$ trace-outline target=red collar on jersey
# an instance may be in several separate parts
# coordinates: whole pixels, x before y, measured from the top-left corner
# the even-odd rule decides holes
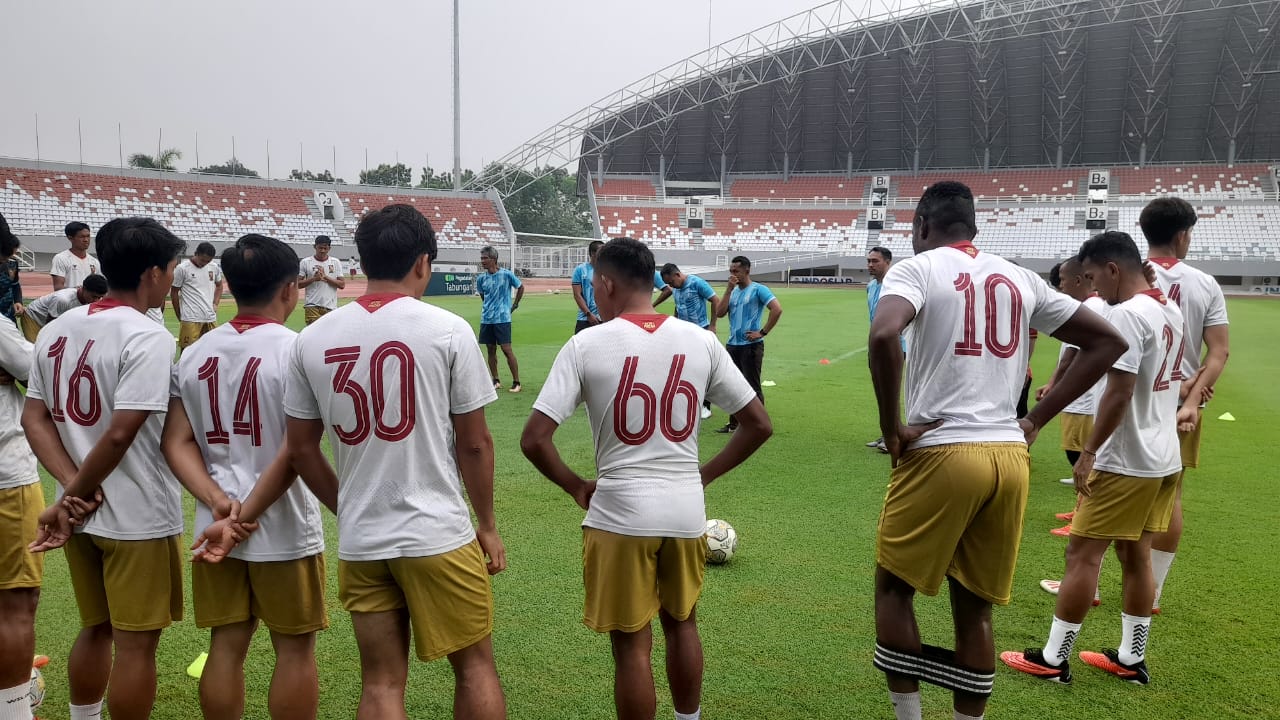
[[[356,302],[366,309],[368,312],[372,313],[398,299],[409,297],[410,296],[400,293],[375,293],[373,294],[367,294],[356,299]]]
[[[634,324],[649,333],[654,333],[670,316],[663,314],[623,314],[618,317]]]
[[[979,251],[971,242],[966,241],[952,244],[945,246],[947,247],[955,249],[965,253],[971,257],[976,257]]]
[[[1167,299],[1164,293],[1160,289],[1153,288],[1141,291],[1137,294],[1146,295],[1154,299],[1163,305],[1167,303]]]
[[[1151,262],[1161,266],[1165,269],[1168,270],[1180,262],[1176,257],[1153,257],[1147,259]]]
[[[104,298],[91,304],[87,313],[91,315],[103,311],[119,307],[128,307],[124,302],[114,298]]]
[[[283,323],[273,319],[257,315],[239,314],[229,322],[238,333],[243,333],[256,327],[275,324],[278,325]]]

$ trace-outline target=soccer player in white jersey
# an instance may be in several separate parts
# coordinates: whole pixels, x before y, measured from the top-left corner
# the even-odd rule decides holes
[[[281,406],[295,333],[283,325],[298,303],[296,253],[280,240],[252,234],[244,236],[223,253],[222,266],[238,311],[234,319],[214,330],[183,354],[176,367],[161,447],[175,476],[196,499],[196,528],[203,528],[232,513],[233,503],[247,499],[261,475],[287,468],[284,446],[285,414]],[[318,703],[318,684],[314,648],[317,631],[327,627],[323,530],[318,501],[302,484],[296,484],[264,513],[247,519],[258,521],[259,529],[219,564],[197,563],[192,570],[193,601],[196,626],[212,628],[209,656],[200,680],[200,701],[205,719],[237,720],[243,716],[245,691],[243,662],[260,619],[268,628],[277,657],[268,702],[272,718],[316,718]]]
[[[214,261],[217,252],[211,243],[201,242],[190,259],[181,263],[175,270],[171,295],[174,311],[180,322],[178,342],[179,350],[183,350],[216,327],[217,311],[223,292],[223,280],[220,268]]]
[[[82,222],[75,221],[67,224],[65,228],[65,234],[70,244],[69,248],[55,255],[52,261],[50,273],[54,292],[69,287],[79,287],[87,276],[100,272],[100,264],[97,258],[88,253],[91,242],[91,234],[89,226]]]
[[[106,294],[108,289],[105,277],[96,273],[85,278],[79,288],[65,288],[40,297],[28,304],[25,312],[19,319],[23,334],[29,341],[34,342],[41,328],[68,310],[84,305],[88,305],[98,301]]]
[[[321,317],[337,308],[338,291],[345,288],[344,272],[341,260],[330,256],[331,240],[328,236],[320,235],[314,241],[314,255],[300,260],[297,272],[298,287],[305,290],[304,307],[304,323],[310,325]]]
[[[596,632],[609,632],[615,661],[615,704],[619,719],[653,719],[656,699],[650,662],[653,618],[659,616],[666,639],[667,673],[677,720],[699,720],[703,659],[694,610],[702,587],[706,551],[703,488],[750,456],[773,432],[762,402],[712,334],[652,311],[653,253],[641,242],[623,238],[609,241],[598,253],[595,265],[596,300],[605,322],[574,336],[560,351],[520,439],[522,450],[538,470],[570,494],[587,513],[583,523],[583,571],[586,590],[584,623]],[[553,433],[584,401],[593,431],[598,479],[588,482],[564,464],[553,442]],[[740,429],[717,455],[699,468],[698,407],[704,397],[739,416]]]
[[[887,272],[869,339],[869,360],[884,440],[894,465],[878,529],[875,602],[877,637],[875,665],[885,673],[897,720],[920,720],[920,680],[953,690],[955,718],[982,718],[994,679],[991,604],[1008,604],[1029,481],[1028,444],[1044,424],[1094,383],[1125,347],[1118,334],[1101,318],[1070,298],[1051,290],[1038,275],[975,248],[976,222],[972,192],[961,183],[937,182],[919,200],[913,224],[914,257],[896,262]],[[1016,418],[1015,409],[1025,375],[1031,325],[1081,347],[1078,358],[1060,381],[1025,418]],[[949,580],[956,646],[954,651],[922,644],[914,613],[915,592],[936,595],[945,577]],[[904,357],[899,337],[910,324],[906,357],[906,424],[901,419],[899,401]]]
[[[27,382],[32,360],[32,346],[13,323],[0,321],[0,517],[5,518],[0,524],[0,718],[7,720],[32,720],[28,696],[31,662],[35,649],[35,619],[43,573],[43,556],[29,551],[27,546],[35,540],[38,514],[45,506],[35,460],[21,426],[23,394],[15,382]],[[17,252],[20,243],[0,214],[0,267]]]
[[[1217,281],[1210,275],[1183,262],[1190,248],[1192,229],[1197,220],[1196,212],[1188,202],[1179,198],[1168,197],[1154,200],[1145,207],[1138,221],[1148,244],[1148,260],[1156,275],[1156,284],[1182,311],[1185,323],[1181,373],[1183,384],[1179,421],[1182,468],[1198,468],[1203,406],[1222,373],[1229,355],[1228,319],[1224,295]],[[1159,613],[1162,592],[1183,531],[1183,521],[1180,483],[1168,530],[1155,536],[1152,542],[1152,568],[1155,584],[1153,613]],[[1202,358],[1202,346],[1206,348]]]
[[[1131,237],[1122,232],[1110,231],[1094,236],[1082,246],[1079,256],[1086,276],[1102,299],[1112,306],[1107,318],[1126,340],[1128,348],[1109,371],[1093,429],[1073,470],[1078,492],[1084,496],[1073,519],[1066,564],[1048,639],[1044,647],[1000,654],[1002,660],[1013,669],[1060,684],[1071,682],[1069,658],[1095,592],[1100,562],[1113,541],[1122,566],[1124,583],[1121,642],[1117,649],[1081,653],[1081,660],[1131,683],[1148,684],[1149,674],[1145,661],[1154,589],[1150,561],[1152,535],[1167,530],[1181,471],[1177,433],[1179,374],[1183,324],[1182,312],[1160,290],[1151,288],[1144,274],[1142,259]]]
[[[185,243],[150,218],[120,218],[105,224],[98,233],[96,247],[110,291],[101,301],[66,312],[37,338],[22,423],[35,455],[63,489],[62,500],[43,511],[35,552],[63,545],[83,628],[69,654],[68,668],[71,720],[100,717],[104,693],[113,720],[149,718],[156,694],[155,653],[161,630],[182,617],[182,510],[180,490],[162,459],[160,448],[162,419],[168,407],[168,386],[175,346],[173,335],[147,318],[144,311],[162,303]],[[72,535],[70,523],[73,518],[82,523]]]
[[[483,408],[497,399],[471,326],[458,316],[420,301],[430,279],[437,241],[429,222],[411,205],[394,204],[364,215],[354,235],[369,282],[368,293],[302,331],[294,347],[285,399],[290,463],[306,479],[332,475],[319,444],[327,431],[338,475],[339,597],[351,616],[360,652],[363,688],[357,717],[363,720],[406,718],[404,702],[410,631],[418,657],[427,662],[448,655],[456,677],[455,717],[482,720],[505,717],[505,704],[491,648],[492,602],[489,578],[507,565],[493,509],[493,446]],[[472,525],[466,499],[470,499],[477,525]]]

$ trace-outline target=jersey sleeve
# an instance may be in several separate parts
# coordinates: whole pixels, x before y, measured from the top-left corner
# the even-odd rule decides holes
[[[776,297],[770,288],[761,284],[755,284],[756,289],[755,294],[762,308],[766,306],[776,298]]]
[[[1113,368],[1128,373],[1137,374],[1140,368],[1143,348],[1153,340],[1153,335],[1143,320],[1134,313],[1124,309],[1117,308],[1110,316],[1111,323],[1125,340],[1128,346],[1126,350],[1113,364]]]
[[[184,283],[185,272],[185,266],[179,265],[175,270],[172,283],[172,287],[177,288],[181,288]]]
[[[307,269],[307,263],[305,258],[299,261],[298,278],[300,279],[304,279],[308,276]]]
[[[53,259],[50,271],[50,276],[61,277],[66,277],[67,271],[66,260],[63,254],[59,252]]]
[[[667,288],[667,284],[662,279],[660,271],[655,270],[654,277],[654,289],[660,291]]]
[[[1032,328],[1050,334],[1055,332],[1074,315],[1081,306],[1080,302],[1051,288],[1036,275],[1026,270],[1026,280],[1033,289],[1034,296],[1029,321]]]
[[[1210,327],[1229,324],[1224,294],[1219,284],[1210,276],[1207,280],[1208,287],[1206,288],[1209,299],[1203,323],[1203,327]]]
[[[583,398],[582,385],[583,381],[580,368],[576,344],[572,339],[561,348],[533,407],[560,425],[570,417],[581,403]]]
[[[214,283],[221,282],[225,279],[224,278],[220,264],[215,264],[214,267],[215,274]]]
[[[506,272],[510,280],[511,288],[518,288],[522,287],[522,283],[519,278],[513,271],[507,270]]]
[[[452,334],[450,342],[450,382],[449,393],[451,414],[460,415],[475,411],[496,400],[497,396],[490,378],[476,337],[470,330],[470,326],[459,320],[465,328],[457,328]]]
[[[173,336],[166,332],[143,332],[129,341],[121,354],[120,363],[120,375],[112,405],[114,410],[139,410],[163,412],[168,408],[169,388],[167,383],[155,381],[159,378],[171,378],[176,343]]]
[[[740,370],[734,364],[725,347],[714,338],[708,338],[708,347],[711,354],[711,369],[707,391],[706,399],[726,412],[732,414],[741,410],[756,397],[756,393]]]
[[[583,267],[580,265],[574,268],[571,280],[571,285],[582,285],[584,278],[583,279],[584,272]]]
[[[303,361],[303,342],[300,338],[295,340],[289,354],[289,360],[286,371],[284,405],[286,416],[306,420],[315,420],[322,419],[318,401],[313,392],[305,371],[305,365]]]
[[[43,357],[37,357],[33,349],[31,362],[27,380],[26,393],[27,399],[45,400],[44,385],[44,378],[45,370]]]
[[[891,265],[881,284],[879,300],[887,296],[898,296],[909,302],[918,313],[927,299],[928,275],[927,259],[922,256],[915,256]]]
[[[716,297],[716,293],[709,283],[699,277],[699,283],[697,287],[697,293],[704,301],[708,301]]]
[[[26,382],[32,370],[33,360],[33,345],[27,341],[15,323],[0,320],[0,366],[12,376],[22,382]]]

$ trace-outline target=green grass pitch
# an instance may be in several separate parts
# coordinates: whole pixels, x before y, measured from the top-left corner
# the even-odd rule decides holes
[[[738,555],[727,567],[710,567],[699,615],[706,656],[704,710],[714,719],[892,718],[881,674],[872,668],[874,530],[887,478],[888,458],[862,446],[879,435],[865,352],[868,322],[862,291],[803,289],[778,292],[786,313],[767,343],[764,377],[778,384],[765,392],[776,435],[749,463],[708,488],[707,514],[732,522],[742,537]],[[1234,351],[1203,430],[1202,470],[1190,471],[1186,483],[1187,531],[1154,627],[1148,659],[1154,682],[1146,688],[1124,684],[1077,661],[1076,683],[1067,689],[1020,676],[1000,665],[988,718],[1280,718],[1280,621],[1274,555],[1280,536],[1276,408],[1280,406],[1280,368],[1274,343],[1280,305],[1263,299],[1229,300]],[[581,625],[580,509],[525,461],[518,448],[518,436],[556,351],[573,330],[572,296],[529,293],[514,317],[514,344],[523,370],[524,394],[503,393],[486,411],[497,451],[496,507],[511,567],[495,579],[497,657],[512,719],[612,718],[609,641]],[[1054,422],[1033,448],[1032,484],[1012,604],[993,613],[998,650],[1038,646],[1047,634],[1054,599],[1037,588],[1039,578],[1061,576],[1064,540],[1050,536],[1054,514],[1071,508],[1072,492],[1056,481],[1068,471]],[[360,691],[359,663],[349,618],[337,602],[335,524],[327,514],[330,628],[318,638],[322,718],[353,717]],[[65,661],[79,624],[62,553],[49,556],[37,627],[38,651],[52,657],[44,718],[66,717]],[[159,688],[155,719],[198,718],[197,684],[184,669],[207,645],[207,633],[193,626],[188,586],[187,619],[164,632],[159,649]],[[447,662],[427,664],[412,662],[408,701],[411,718],[446,718],[451,711],[452,677]],[[1103,603],[1087,619],[1078,649],[1114,646],[1120,634],[1119,567],[1112,557],[1104,566]],[[258,634],[248,662],[248,718],[264,718],[273,656],[264,630]],[[919,599],[916,609],[925,641],[951,647],[950,616],[945,596]],[[589,476],[594,458],[581,411],[556,436],[569,464]],[[1034,353],[1036,385],[1048,376],[1057,356],[1057,342],[1045,337]],[[925,717],[951,717],[949,695],[926,685]],[[701,429],[702,455],[709,458],[726,440],[710,431],[725,421],[719,410]],[[671,717],[659,639],[654,642],[660,717]],[[438,303],[478,324],[479,304],[475,298],[447,298]],[[1229,410],[1237,422],[1215,419]],[[290,325],[302,327],[300,307]],[[501,376],[511,382],[500,355]]]

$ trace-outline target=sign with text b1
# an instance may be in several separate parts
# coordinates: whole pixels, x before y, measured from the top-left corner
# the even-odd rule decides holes
[[[1095,205],[1091,205],[1085,208],[1086,220],[1086,229],[1091,230],[1105,230],[1107,225],[1107,209],[1103,206]]]
[[[704,209],[698,205],[687,205],[685,209],[686,217],[686,226],[691,229],[703,228],[704,216]]]
[[[868,209],[867,220],[867,228],[870,230],[879,230],[883,229],[886,218],[886,210],[882,207],[872,207]]]

